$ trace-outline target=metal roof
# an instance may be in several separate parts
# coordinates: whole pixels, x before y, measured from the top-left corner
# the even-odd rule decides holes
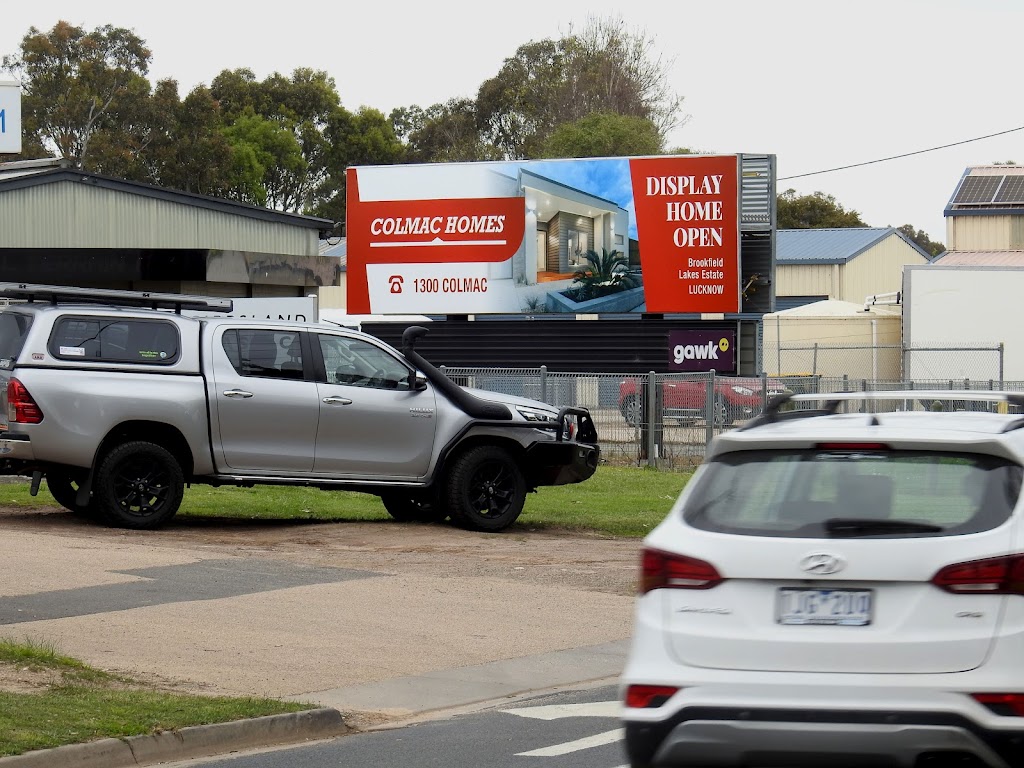
[[[967,266],[990,267],[994,266],[1001,267],[1024,267],[1024,250],[1014,250],[1010,251],[948,251],[932,263],[937,266]]]
[[[877,228],[867,227],[852,228],[779,229],[776,234],[776,259],[778,264],[844,264],[894,234],[930,260],[930,255],[894,227]]]
[[[10,191],[64,182],[89,185],[93,187],[162,200],[244,217],[305,228],[316,229],[325,234],[333,229],[334,224],[332,220],[272,210],[249,204],[105,176],[68,167],[64,165],[54,167],[50,164],[33,167],[25,163],[0,164],[0,192]]]
[[[1024,215],[1024,165],[997,165],[972,166],[965,169],[952,194],[944,210],[944,216],[999,215]]]

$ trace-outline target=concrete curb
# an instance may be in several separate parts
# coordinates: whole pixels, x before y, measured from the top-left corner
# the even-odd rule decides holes
[[[345,734],[350,730],[337,709],[320,708],[296,713],[268,716],[225,723],[186,727],[179,730],[129,737],[123,739],[109,738],[87,743],[70,745],[0,758],[1,768],[59,768],[72,765],[76,768],[130,768],[192,758],[215,756],[233,751],[322,739]]]

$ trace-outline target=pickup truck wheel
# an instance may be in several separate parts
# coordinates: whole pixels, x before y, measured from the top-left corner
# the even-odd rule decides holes
[[[85,478],[85,471],[73,472],[58,470],[46,471],[45,477],[47,489],[57,502],[73,514],[83,517],[95,517],[95,508],[92,502],[84,506],[77,503],[77,494],[81,483]]]
[[[458,526],[474,530],[492,532],[501,530],[512,524],[521,513],[525,502],[526,486],[523,474],[517,463],[507,451],[496,446],[478,446],[455,458],[448,475],[444,497],[453,522]]]
[[[115,447],[101,462],[95,479],[94,496],[99,509],[113,526],[137,529],[153,529],[168,521],[177,511],[183,498],[184,480],[180,465],[171,453],[159,445],[142,441],[134,441]]]
[[[381,494],[381,500],[385,508],[394,519],[401,522],[439,522],[447,518],[447,512],[436,497],[404,492],[390,492]]]
[[[627,396],[624,400],[620,408],[622,414],[627,424],[631,427],[636,427],[640,425],[641,419],[641,405],[639,399],[634,396]]]

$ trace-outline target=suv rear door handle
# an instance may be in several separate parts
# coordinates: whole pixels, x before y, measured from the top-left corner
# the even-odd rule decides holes
[[[254,393],[239,389],[230,389],[224,391],[223,394],[224,396],[234,398],[239,398],[243,399],[252,397]]]
[[[329,396],[323,398],[323,403],[328,404],[338,404],[345,405],[352,404],[352,400],[344,397],[338,396]]]

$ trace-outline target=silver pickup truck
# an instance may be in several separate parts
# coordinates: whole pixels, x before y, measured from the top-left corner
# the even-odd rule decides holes
[[[340,327],[220,316],[195,318],[192,313],[230,313],[231,299],[0,282],[0,295],[10,302],[0,314],[0,474],[30,475],[33,495],[43,481],[61,506],[119,527],[157,528],[177,513],[186,485],[297,485],[377,494],[396,520],[451,520],[460,527],[493,532],[510,526],[521,513],[527,492],[541,486],[582,482],[594,474],[599,458],[596,429],[587,409],[553,407],[534,400],[459,387],[415,351],[415,340],[427,331],[417,326],[406,330],[401,353],[372,336]]]

